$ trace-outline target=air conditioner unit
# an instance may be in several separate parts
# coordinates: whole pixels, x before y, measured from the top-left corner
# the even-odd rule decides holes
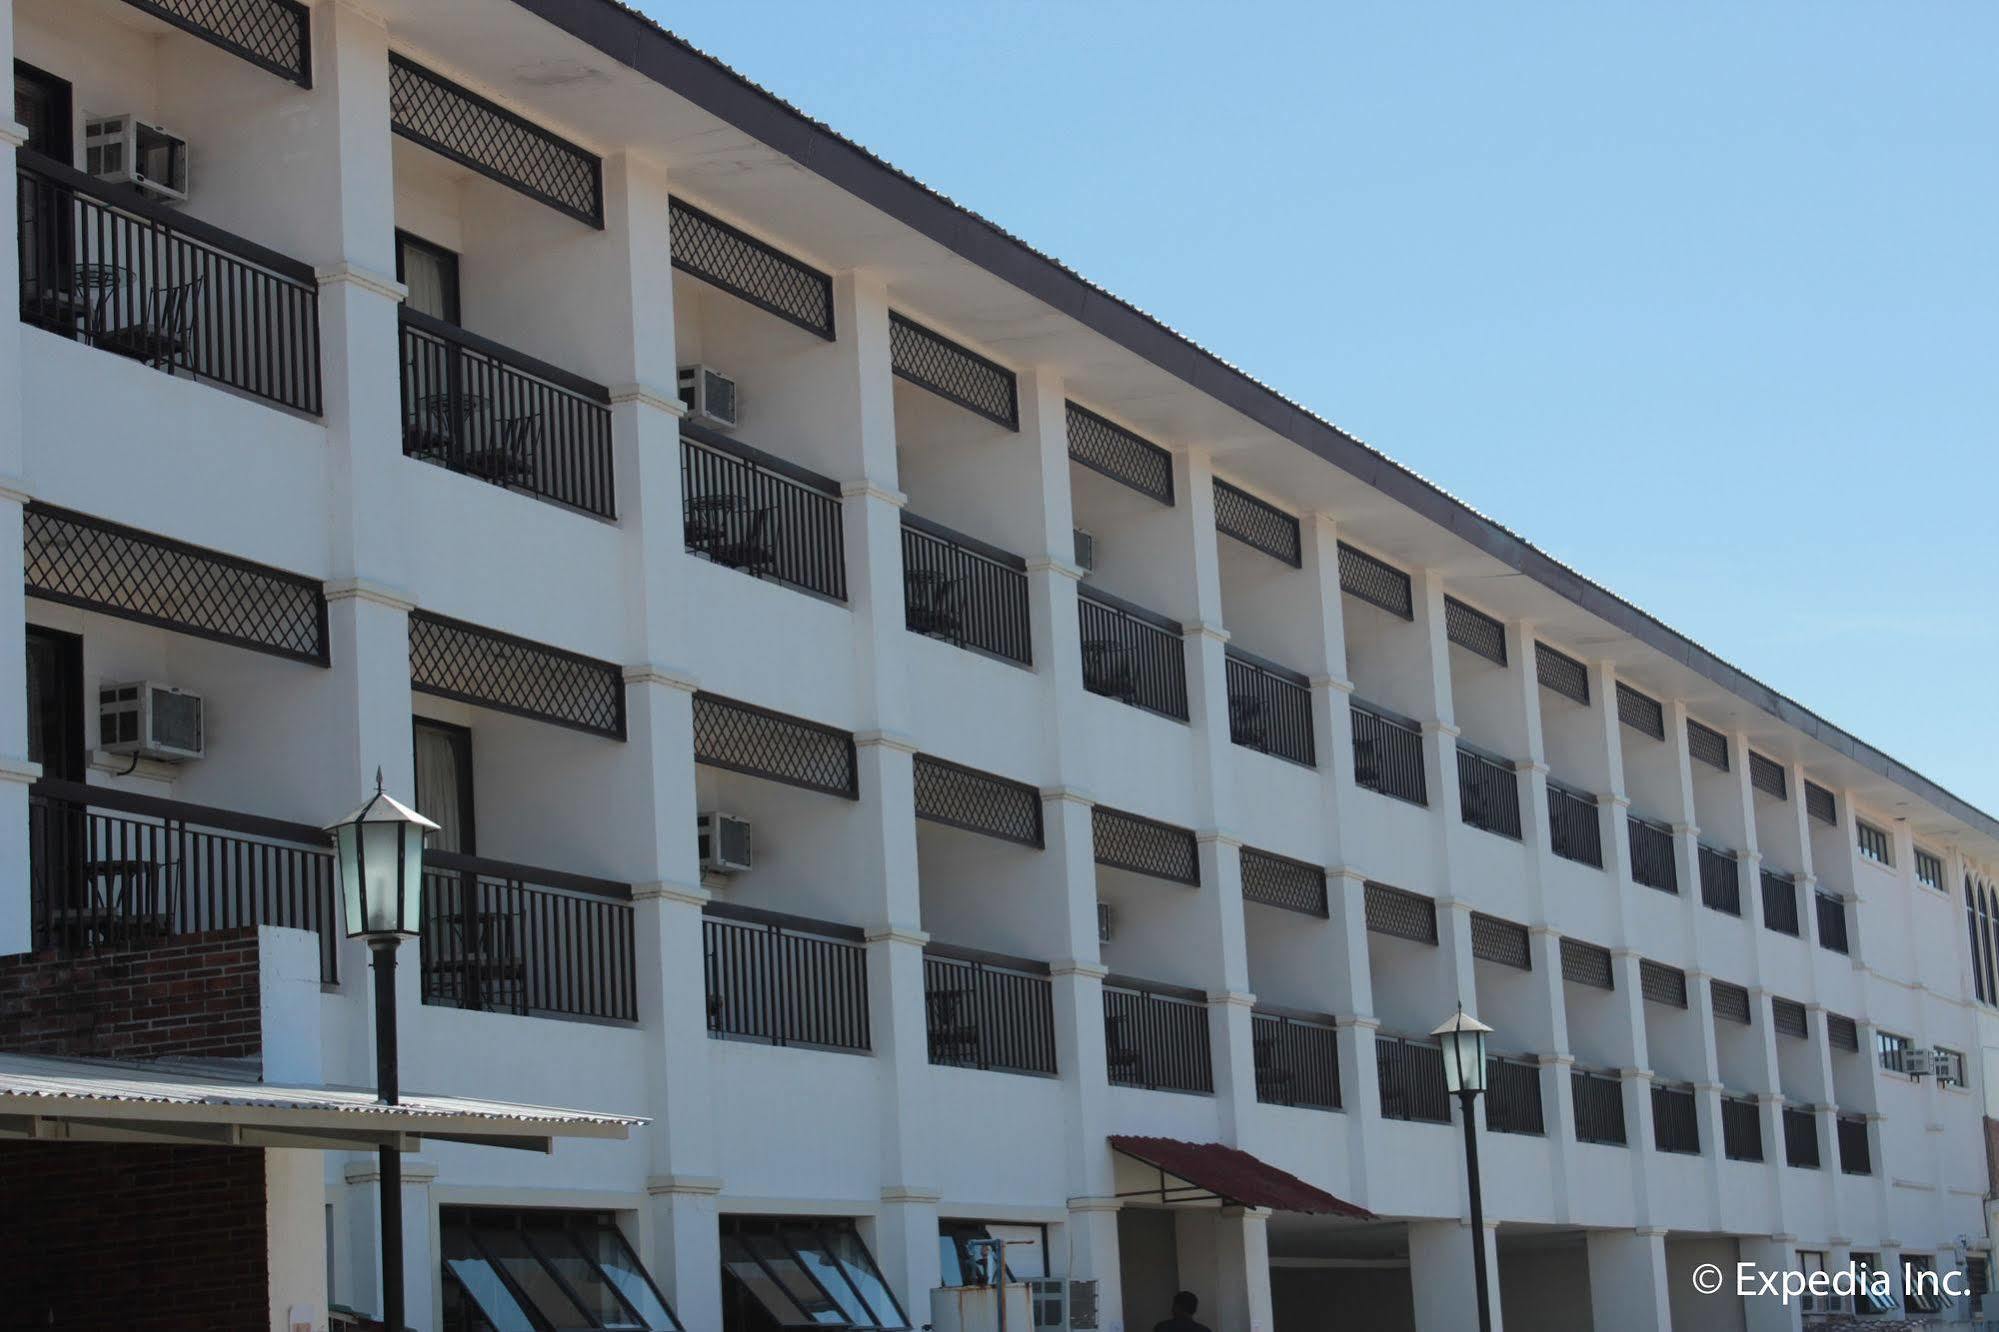
[[[1031,1323],[1031,1304],[1028,1285],[1017,1282],[1007,1282],[1002,1285],[941,1287],[932,1290],[930,1327],[937,1332],[1027,1332],[1039,1325]]]
[[[1956,1059],[1951,1052],[1942,1050],[1930,1050],[1929,1055],[1929,1066],[1931,1074],[1940,1082],[1950,1079],[1957,1073]]]
[[[188,145],[186,139],[126,114],[88,119],[85,126],[86,173],[108,182],[131,185],[147,197],[170,202],[184,202],[188,196]]]
[[[202,696],[150,681],[102,685],[99,697],[99,746],[108,752],[158,760],[176,761],[202,758],[204,751],[204,720]]]
[[[1097,924],[1098,940],[1100,944],[1108,943],[1113,939],[1115,919],[1115,912],[1110,904],[1099,902],[1097,906]]]
[[[1085,575],[1094,572],[1096,565],[1096,537],[1085,529],[1073,528],[1074,558],[1075,563]]]
[[[726,430],[736,428],[739,420],[738,396],[736,380],[707,366],[697,364],[680,367],[678,371],[678,395],[689,416],[703,424]]]
[[[1034,1332],[1068,1332],[1070,1327],[1068,1294],[1070,1283],[1063,1278],[1030,1278],[1026,1283],[1029,1292]]]
[[[704,872],[727,874],[749,871],[752,867],[751,826],[748,821],[724,813],[708,812],[698,817],[698,848],[701,867]]]
[[[1935,1069],[1935,1059],[1932,1051],[1919,1047],[1912,1047],[1902,1051],[1900,1059],[1901,1065],[1900,1071],[1914,1079],[1920,1079],[1933,1073]]]

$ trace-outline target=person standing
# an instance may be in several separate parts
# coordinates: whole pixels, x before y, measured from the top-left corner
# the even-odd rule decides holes
[[[1199,1305],[1198,1298],[1190,1291],[1180,1291],[1174,1297],[1171,1305],[1172,1317],[1155,1325],[1154,1332],[1211,1332],[1208,1327],[1192,1318]]]

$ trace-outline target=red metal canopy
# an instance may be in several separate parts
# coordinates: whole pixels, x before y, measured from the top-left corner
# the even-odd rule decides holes
[[[1222,1203],[1309,1214],[1328,1214],[1363,1220],[1375,1219],[1370,1211],[1342,1200],[1239,1149],[1216,1143],[1194,1143],[1170,1138],[1112,1135],[1108,1142],[1114,1150],[1185,1183],[1180,1186],[1160,1185],[1161,1201],[1194,1201],[1210,1197]]]

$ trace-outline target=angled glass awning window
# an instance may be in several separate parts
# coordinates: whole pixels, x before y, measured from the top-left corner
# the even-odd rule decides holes
[[[681,1332],[681,1327],[610,1215],[604,1213],[486,1208],[445,1208],[441,1214],[443,1266],[446,1276],[447,1324],[476,1332],[570,1332],[582,1329],[606,1329],[621,1332]]]
[[[722,1270],[725,1278],[725,1327],[728,1332],[763,1332],[796,1328],[839,1329],[861,1332],[909,1328],[909,1323],[851,1221],[845,1219],[730,1216],[720,1218]]]

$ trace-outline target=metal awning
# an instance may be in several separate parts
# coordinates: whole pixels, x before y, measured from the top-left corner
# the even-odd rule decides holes
[[[1182,1206],[1240,1206],[1309,1214],[1335,1215],[1360,1220],[1376,1219],[1368,1210],[1338,1198],[1242,1150],[1217,1143],[1196,1143],[1167,1138],[1111,1135],[1108,1144],[1125,1159],[1118,1168],[1119,1197]]]
[[[424,1138],[549,1152],[556,1138],[624,1139],[644,1118],[435,1094],[405,1094],[395,1106],[381,1104],[370,1089],[276,1085],[260,1082],[252,1070],[218,1061],[141,1063],[0,1053],[0,1139],[104,1141],[340,1150],[385,1146],[416,1151]]]

